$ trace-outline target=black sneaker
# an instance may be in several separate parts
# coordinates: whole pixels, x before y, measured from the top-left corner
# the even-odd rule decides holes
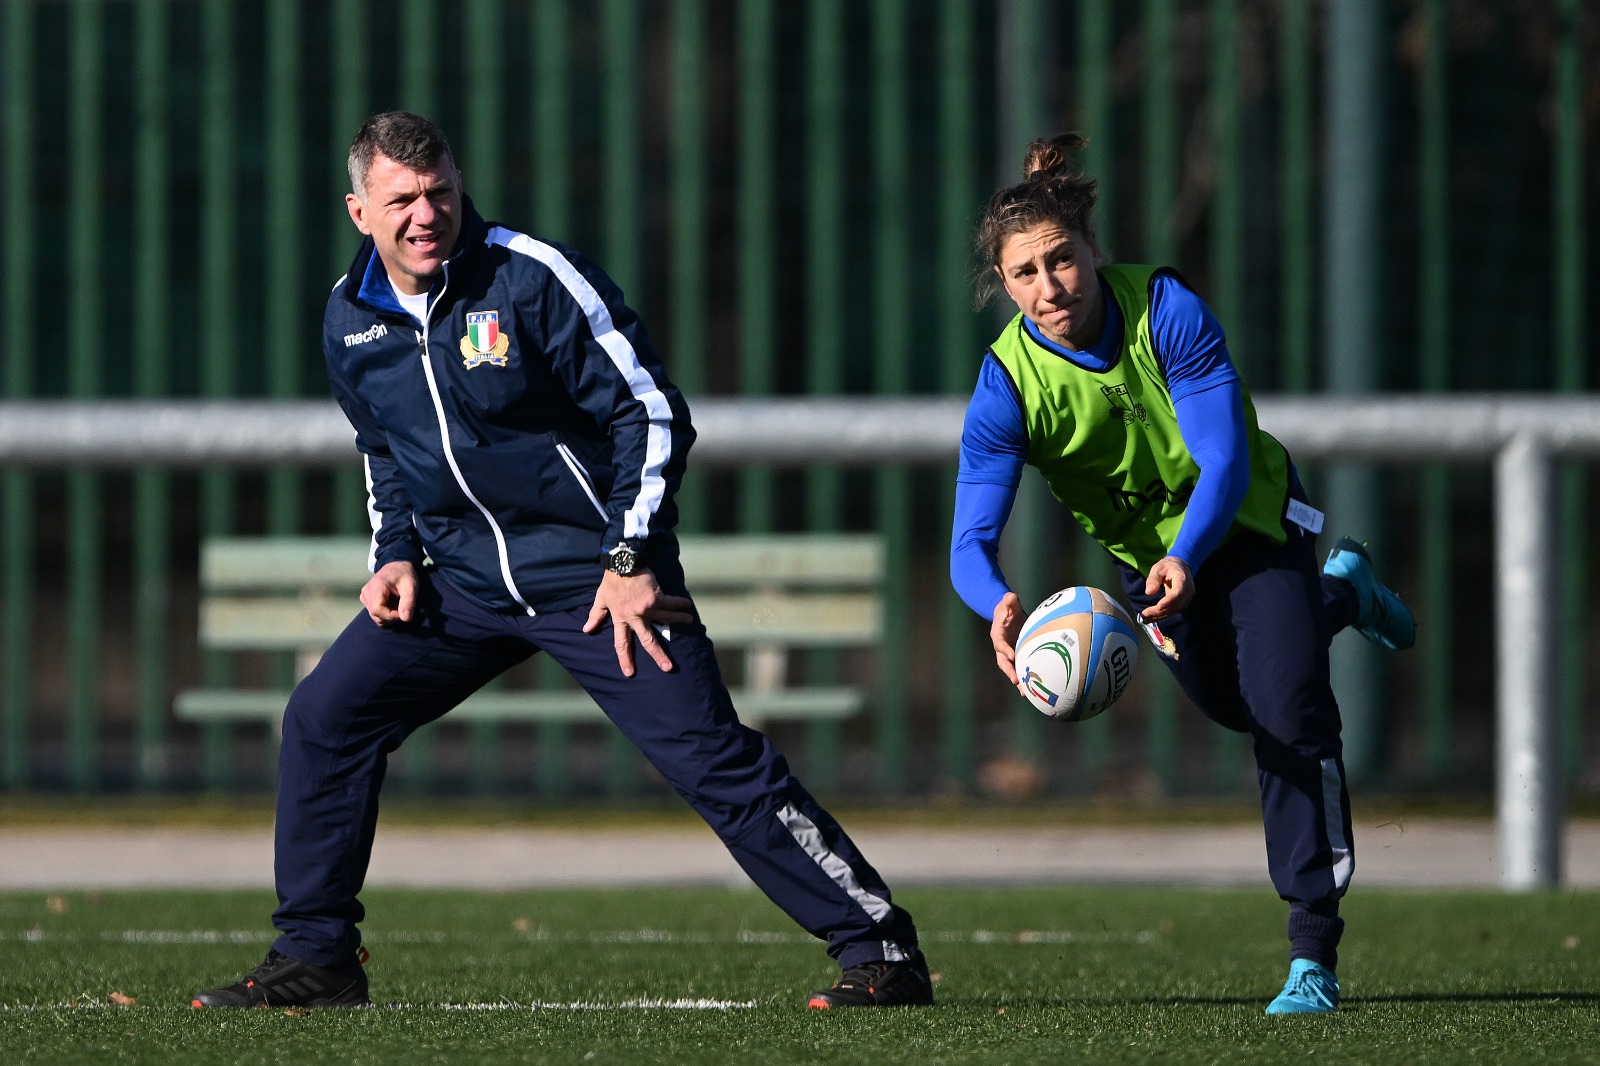
[[[919,953],[913,961],[905,962],[878,961],[845,969],[838,982],[831,988],[813,993],[808,1003],[809,1008],[824,1009],[836,1007],[899,1006],[932,1005],[934,1001],[930,975],[925,958]]]
[[[269,950],[265,959],[238,983],[198,994],[191,1002],[192,1008],[340,1007],[363,1008],[372,1006],[368,993],[368,981],[362,968],[369,955],[362,947],[349,963],[334,967],[321,967]]]

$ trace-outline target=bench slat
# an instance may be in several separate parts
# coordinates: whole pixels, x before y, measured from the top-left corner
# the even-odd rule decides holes
[[[752,594],[696,594],[695,602],[702,621],[713,640],[724,646],[739,647],[768,644],[778,644],[796,647],[839,647],[877,644],[882,634],[882,610],[880,598],[870,593],[800,593],[786,592],[774,595]]]
[[[785,534],[749,535],[686,535],[680,539],[681,558],[691,590],[772,585],[807,587],[871,587],[881,583],[884,567],[882,538],[869,534]],[[209,539],[202,545],[200,574],[203,588],[210,592],[295,592],[306,589],[344,590],[352,594],[368,579],[368,537],[226,537]]]
[[[714,641],[725,647],[778,644],[796,647],[838,647],[871,645],[878,641],[883,626],[879,599],[866,592],[769,595],[703,595],[696,598],[702,620]],[[234,650],[288,650],[329,645],[359,611],[359,605],[346,596],[318,596],[299,599],[273,598],[212,597],[201,604],[200,639],[205,647]]]
[[[762,657],[773,654],[763,649],[870,647],[882,638],[883,539],[869,534],[688,535],[680,540],[685,571],[707,630],[719,645]],[[367,578],[368,537],[213,537],[202,545],[200,627],[201,646],[236,651],[321,651],[360,613],[356,594]],[[585,693],[569,690],[553,692],[482,692],[451,712],[453,720],[489,722],[602,722],[605,716]],[[749,720],[840,720],[860,713],[867,704],[861,690],[840,686],[742,690],[733,692],[735,706]],[[279,721],[290,695],[287,690],[193,689],[178,693],[173,710],[179,718],[196,721]]]
[[[345,592],[358,591],[368,578],[369,537],[222,537],[206,539],[201,546],[200,577],[202,588],[208,592],[238,591],[287,592],[323,588]]]
[[[577,691],[550,692],[479,692],[448,713],[447,720],[466,721],[533,722],[545,721],[576,722],[606,720],[602,710],[584,693]],[[845,687],[817,687],[771,691],[734,690],[731,695],[742,717],[751,720],[795,720],[844,719],[860,712],[866,704],[860,691]],[[274,721],[282,715],[289,697],[289,690],[190,689],[178,693],[173,706],[178,718],[193,721]]]
[[[680,557],[690,591],[698,595],[703,589],[771,585],[794,587],[875,587],[882,582],[884,570],[883,539],[873,534],[788,534],[754,535],[732,534],[687,536],[680,538]]]

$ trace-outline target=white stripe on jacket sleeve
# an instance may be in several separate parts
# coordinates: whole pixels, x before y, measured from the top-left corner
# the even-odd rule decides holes
[[[671,455],[671,409],[664,394],[640,361],[628,339],[616,328],[607,306],[592,285],[557,249],[524,234],[497,226],[488,233],[488,242],[536,259],[550,269],[583,311],[591,332],[629,386],[632,396],[643,406],[649,418],[645,461],[640,473],[640,489],[625,515],[624,538],[643,538],[649,536],[651,521],[665,499],[666,483],[663,470]]]

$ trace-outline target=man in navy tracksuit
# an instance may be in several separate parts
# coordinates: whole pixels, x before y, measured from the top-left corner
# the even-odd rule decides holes
[[[350,216],[366,239],[325,310],[324,346],[329,378],[365,463],[374,536],[363,609],[294,692],[284,718],[276,824],[277,940],[263,962],[237,984],[197,995],[193,1006],[369,1006],[357,926],[387,756],[415,729],[441,716],[506,668],[542,650],[562,665],[714,829],[752,880],[801,926],[824,941],[844,972],[838,984],[811,996],[811,1007],[931,1004],[931,984],[912,921],[834,819],[802,787],[768,739],[739,723],[676,558],[674,497],[694,435],[685,402],[668,380],[637,318],[607,276],[572,251],[484,221],[465,199],[447,141],[435,125],[416,115],[390,111],[367,120],[350,148]]]

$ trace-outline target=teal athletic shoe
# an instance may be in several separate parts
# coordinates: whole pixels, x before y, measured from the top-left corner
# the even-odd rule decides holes
[[[1308,959],[1296,959],[1291,962],[1290,972],[1283,990],[1269,1005],[1264,1012],[1268,1015],[1331,1013],[1338,1009],[1340,998],[1340,990],[1336,974],[1325,966]]]
[[[1348,537],[1342,537],[1334,544],[1322,572],[1352,584],[1357,594],[1358,612],[1353,628],[1373,644],[1393,650],[1402,650],[1412,647],[1415,641],[1415,623],[1411,610],[1397,594],[1377,580],[1365,545]]]

